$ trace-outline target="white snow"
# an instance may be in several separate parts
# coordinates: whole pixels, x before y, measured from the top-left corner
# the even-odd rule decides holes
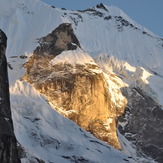
[[[108,85],[108,90],[111,95],[111,101],[113,102],[114,106],[111,106],[111,109],[115,107],[116,106],[118,110],[120,108],[121,109],[127,102],[126,98],[123,96],[120,90],[122,89],[120,88],[123,88],[129,85],[125,85],[127,84],[125,83],[118,77],[115,74],[109,75],[105,73],[104,74],[104,75],[107,81]]]
[[[141,79],[145,84],[149,84],[148,80],[151,75],[152,77],[152,74],[146,71],[144,68],[140,67],[139,68],[138,67],[132,77],[133,79],[133,80],[137,81],[135,80]]]
[[[67,51],[63,51],[60,55],[56,56],[53,60],[51,60],[50,64],[53,65],[61,63],[74,65],[79,64],[95,64],[95,63],[92,57],[87,54],[87,53],[80,49],[75,50],[71,51],[72,50]]]

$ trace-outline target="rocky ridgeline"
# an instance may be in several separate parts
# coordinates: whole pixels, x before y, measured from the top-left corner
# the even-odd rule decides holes
[[[8,80],[7,65],[5,53],[6,49],[7,42],[7,38],[5,34],[0,30],[0,162],[3,163],[20,163],[20,161],[18,157],[17,145],[17,141],[14,134],[13,125],[12,121],[10,105],[9,96],[9,87]]]

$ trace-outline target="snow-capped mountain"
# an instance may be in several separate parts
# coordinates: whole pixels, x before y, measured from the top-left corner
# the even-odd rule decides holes
[[[163,148],[162,136],[163,112],[162,110],[163,84],[163,39],[143,27],[132,20],[118,8],[111,6],[107,6],[100,4],[92,8],[81,11],[72,11],[49,6],[37,0],[0,0],[0,27],[6,34],[8,39],[6,52],[9,70],[10,94],[11,109],[15,134],[17,139],[21,146],[21,162],[25,163],[30,162],[60,163],[77,162],[103,163],[144,162],[162,162]],[[114,147],[122,151],[117,151]],[[74,123],[75,121],[79,126]]]

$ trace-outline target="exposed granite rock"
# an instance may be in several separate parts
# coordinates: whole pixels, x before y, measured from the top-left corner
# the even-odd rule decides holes
[[[130,141],[136,146],[138,152],[142,155],[153,158],[155,160],[160,163],[162,163],[163,161],[163,137],[162,139],[163,133],[163,110],[160,105],[159,105],[150,97],[138,88],[125,88],[122,90],[124,95],[128,100],[128,104],[126,108],[125,114],[118,120],[124,124],[122,126],[119,122],[119,124],[118,128],[121,133],[122,134]]]
[[[43,40],[42,44],[47,46],[47,40],[51,45],[51,49],[48,49],[48,47],[38,50],[40,47],[35,50],[33,55],[24,66],[27,69],[26,74],[23,79],[34,86],[38,90],[47,97],[48,102],[59,112],[66,117],[74,121],[80,126],[91,133],[98,138],[108,143],[118,149],[121,149],[119,142],[117,138],[116,129],[116,120],[123,112],[126,105],[126,99],[122,97],[122,102],[113,103],[112,98],[112,94],[108,88],[109,86],[106,78],[100,69],[96,64],[77,64],[73,65],[66,63],[62,63],[51,65],[50,63],[53,58],[64,50],[68,50],[68,44],[75,38],[73,42],[79,46],[80,46],[75,35],[67,37],[69,32],[70,24],[62,24],[51,34],[41,39]],[[59,38],[60,41],[55,40],[56,43],[51,44],[55,38]],[[58,42],[66,42],[66,44],[58,44]],[[110,76],[111,80],[115,80],[113,76]],[[55,51],[54,49],[58,49],[58,46],[60,50]],[[119,103],[121,104],[118,107],[116,104]],[[71,51],[75,48],[70,47]],[[67,41],[61,41],[62,39]],[[120,90],[119,88],[119,93],[121,93]],[[47,52],[45,55],[45,50]]]
[[[0,162],[3,163],[20,163],[20,161],[18,157],[17,146],[17,142],[14,133],[13,129],[13,125],[11,115],[10,105],[9,96],[9,86],[8,81],[7,64],[5,54],[7,42],[7,38],[5,34],[0,30]]]
[[[118,149],[121,149],[116,133],[116,120],[123,112],[126,105],[126,101],[125,98],[123,99],[122,106],[119,107],[111,101],[112,95],[108,90],[109,86],[103,73],[96,73],[91,70],[99,70],[99,68],[94,65],[78,65],[73,66],[69,64],[61,64],[53,65],[53,67],[49,67],[48,64],[51,61],[46,58],[42,58],[42,60],[39,58],[34,60],[33,66],[29,69],[31,65],[29,60],[25,66],[28,71],[24,78],[27,82],[33,85],[36,89],[46,96],[49,103],[59,112],[66,117],[74,121],[80,126],[91,133],[96,137],[108,143]],[[107,122],[110,118],[110,124]],[[31,62],[33,62],[33,58],[31,58]]]

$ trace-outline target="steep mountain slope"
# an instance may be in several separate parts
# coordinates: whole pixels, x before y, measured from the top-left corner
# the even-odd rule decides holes
[[[25,149],[26,154],[22,154],[22,161],[27,162],[41,160],[48,162],[103,162],[117,162],[134,161],[130,158],[127,158],[121,153],[114,150],[107,145],[96,139],[78,127],[68,120],[62,117],[48,106],[45,99],[37,91],[41,92],[46,96],[49,103],[55,109],[101,139],[118,148],[122,148],[127,154],[132,155],[136,162],[145,162],[144,157],[147,158],[146,162],[153,162],[150,157],[161,163],[162,141],[160,138],[160,145],[152,139],[155,135],[148,135],[148,126],[138,132],[136,141],[128,137],[126,133],[133,134],[132,127],[138,126],[139,119],[135,120],[135,112],[142,108],[142,112],[146,106],[150,115],[145,113],[139,115],[140,120],[144,119],[146,120],[141,122],[156,125],[157,123],[153,121],[149,122],[149,119],[156,119],[162,112],[162,86],[163,78],[162,69],[163,40],[146,29],[137,24],[133,21],[120,10],[114,7],[110,7],[100,4],[93,8],[82,11],[69,11],[52,7],[35,0],[0,0],[0,6],[4,7],[0,11],[0,25],[9,38],[7,52],[8,60],[10,67],[9,75],[11,95],[11,102],[15,133],[18,140]],[[69,37],[70,35],[63,32],[53,35],[53,31],[57,31],[57,27],[62,23],[67,24],[72,24],[75,37]],[[140,97],[134,93],[135,87],[147,97],[142,99],[148,102],[148,97],[154,101],[150,106],[142,105],[139,101],[135,102],[134,99]],[[116,124],[120,115],[123,114],[126,103],[130,111],[129,118],[125,118],[128,114],[127,110],[122,118],[118,128],[119,142],[116,135]],[[160,126],[163,123],[159,117],[159,131],[155,130],[157,138],[161,137],[162,130]],[[152,138],[145,147],[138,142],[144,141],[147,136]],[[24,79],[35,87],[37,92],[33,87],[21,80],[25,74],[24,63],[27,70]],[[151,149],[157,148],[159,152],[155,155]],[[133,93],[126,93],[126,87]],[[152,114],[154,104],[156,111]],[[155,148],[151,148],[148,144],[152,144]],[[94,108],[94,112],[90,109]],[[130,122],[134,119],[134,123]]]

